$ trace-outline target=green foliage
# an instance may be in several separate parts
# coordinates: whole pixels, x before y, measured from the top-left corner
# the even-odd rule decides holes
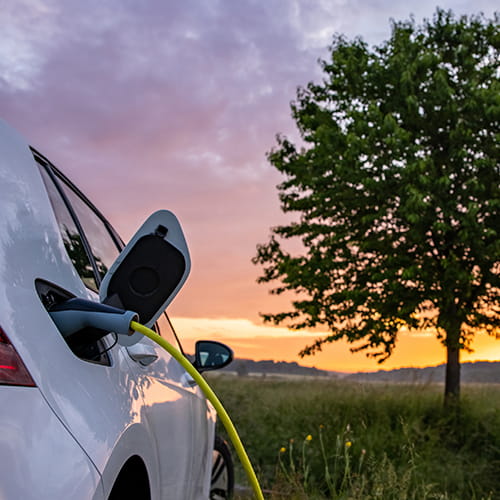
[[[270,163],[286,177],[278,187],[282,210],[296,215],[295,222],[273,228],[269,243],[258,246],[254,263],[264,266],[260,282],[282,282],[273,293],[296,292],[292,311],[264,315],[265,320],[297,329],[326,325],[331,334],[303,350],[302,354],[312,354],[325,343],[344,338],[383,361],[391,354],[402,326],[411,328],[434,327],[447,346],[456,350],[466,348],[478,327],[498,336],[500,324],[500,190],[499,143],[500,99],[499,68],[500,52],[499,19],[487,20],[482,16],[455,18],[452,13],[438,9],[433,19],[418,27],[413,20],[393,23],[391,39],[372,50],[361,40],[348,41],[340,35],[333,40],[330,60],[322,62],[324,81],[299,89],[292,111],[303,141],[300,148],[281,135],[276,148],[269,155]],[[287,251],[286,240],[300,239],[303,252],[296,255]]]
[[[210,381],[236,425],[268,498],[283,499],[421,499],[496,499],[500,489],[500,386],[465,386],[461,412],[448,417],[440,403],[439,385],[368,384],[364,385],[339,381],[311,380],[294,381],[235,377],[212,374]],[[244,472],[239,471],[238,483],[245,484]]]

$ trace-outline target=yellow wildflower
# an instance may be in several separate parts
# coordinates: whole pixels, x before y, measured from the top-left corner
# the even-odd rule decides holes
[[[284,453],[286,452],[286,448],[285,447],[281,447],[279,451],[281,452],[279,453]]]
[[[348,448],[352,446],[352,442],[350,441],[346,441],[345,444],[346,447]]]
[[[309,442],[313,439],[312,435],[308,434],[310,435],[307,435],[305,439],[307,439],[305,440]]]

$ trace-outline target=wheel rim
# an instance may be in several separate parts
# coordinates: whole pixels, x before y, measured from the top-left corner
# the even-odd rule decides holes
[[[229,476],[226,463],[224,457],[218,450],[213,450],[213,461],[211,482],[210,500],[228,499],[229,480]]]

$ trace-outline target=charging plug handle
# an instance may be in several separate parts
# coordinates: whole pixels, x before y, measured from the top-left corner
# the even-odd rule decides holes
[[[130,322],[139,320],[138,314],[134,312],[120,309],[92,301],[79,298],[72,298],[52,307],[49,311],[50,316],[63,336],[67,337],[85,328],[94,328],[109,332],[113,332],[119,335],[130,336],[135,332],[130,328]]]

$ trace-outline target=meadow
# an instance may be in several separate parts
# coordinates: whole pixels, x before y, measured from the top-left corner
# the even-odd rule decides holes
[[[233,419],[265,492],[265,497],[271,499],[361,499],[400,500],[409,499],[483,500],[500,499],[500,384],[463,385],[460,410],[450,415],[443,410],[443,385],[358,384],[329,379],[304,378],[300,379],[277,379],[257,377],[240,377],[215,373],[209,375],[209,381]],[[246,485],[245,476],[235,457],[237,485]],[[241,487],[236,494],[237,499],[253,498]]]

